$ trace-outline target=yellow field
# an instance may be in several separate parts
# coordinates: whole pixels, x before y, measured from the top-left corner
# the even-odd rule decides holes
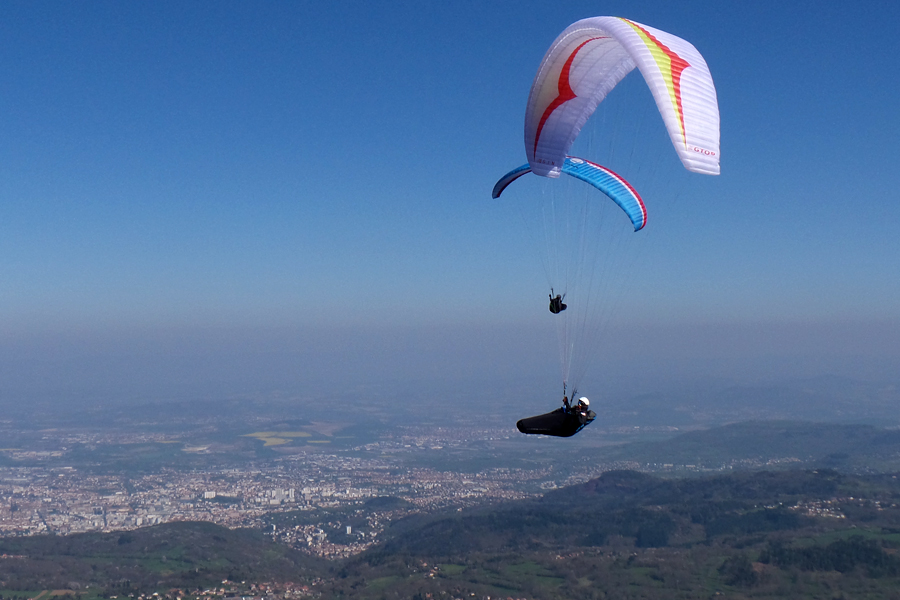
[[[293,432],[256,432],[248,434],[245,434],[241,437],[252,437],[260,440],[264,442],[264,446],[273,446],[285,444],[289,442],[291,438],[299,438],[310,437],[311,433],[300,431],[295,431]]]
[[[244,434],[244,437],[256,437],[260,439],[270,437],[297,438],[298,437],[311,437],[310,433],[302,431],[288,432],[278,431],[280,432],[257,432],[248,434]]]

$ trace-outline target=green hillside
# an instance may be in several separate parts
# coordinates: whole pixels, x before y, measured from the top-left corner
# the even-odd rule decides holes
[[[273,542],[257,531],[229,529],[208,523],[183,522],[155,526],[126,532],[108,534],[90,533],[67,536],[41,536],[0,539],[0,553],[17,557],[0,560],[0,589],[24,590],[101,588],[122,593],[132,590],[205,587],[226,580],[293,580],[328,571],[325,563]]]
[[[629,471],[616,471],[582,485],[554,491],[540,499],[416,519],[414,527],[408,523],[387,543],[347,562],[329,590],[333,597],[373,598],[394,597],[440,597],[441,592],[481,597],[574,598],[710,598],[718,592],[730,597],[763,598],[841,597],[881,598],[900,585],[900,562],[894,554],[900,546],[900,510],[893,501],[900,497],[900,484],[891,476],[855,477],[827,471],[744,472],[705,478],[663,479]]]

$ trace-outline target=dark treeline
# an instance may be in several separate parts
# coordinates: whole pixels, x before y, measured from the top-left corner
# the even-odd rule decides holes
[[[858,535],[845,540],[837,540],[825,546],[797,547],[790,547],[780,542],[773,542],[760,554],[759,563],[773,564],[781,568],[796,567],[805,571],[837,571],[845,574],[859,567],[863,567],[869,577],[895,576],[900,574],[900,559],[885,552],[879,542]]]
[[[585,484],[547,493],[543,498],[491,507],[459,514],[419,516],[395,528],[392,538],[371,555],[399,553],[441,559],[466,553],[526,549],[530,550],[575,547],[597,547],[605,545],[612,535],[632,538],[636,547],[663,547],[697,537],[698,524],[706,539],[725,535],[740,535],[798,529],[809,524],[810,519],[786,507],[803,498],[831,497],[843,487],[850,493],[859,489],[856,479],[830,471],[806,472],[740,473],[700,479],[668,480],[630,471],[613,471]]]
[[[67,536],[38,536],[0,539],[0,553],[22,557],[0,561],[0,582],[4,589],[18,590],[104,588],[113,590],[144,590],[152,586],[191,588],[207,586],[223,579],[289,580],[304,572],[327,573],[329,566],[325,562],[273,542],[258,531],[229,529],[209,523],[177,522],[118,533],[90,533]]]

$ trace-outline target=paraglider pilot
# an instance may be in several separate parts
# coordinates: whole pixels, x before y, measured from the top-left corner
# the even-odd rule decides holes
[[[564,406],[549,413],[519,420],[516,425],[520,432],[527,434],[536,434],[563,437],[569,437],[575,434],[595,419],[597,415],[589,409],[589,400],[585,397],[580,398],[573,405],[565,395],[563,401]]]
[[[562,302],[562,296],[558,294],[554,297],[551,291],[550,298],[549,309],[552,314],[558,314],[562,311],[566,310],[567,306],[566,304]]]
[[[594,419],[596,415],[589,407],[590,403],[588,398],[582,396],[575,405],[569,409],[578,419],[580,424],[585,425]]]

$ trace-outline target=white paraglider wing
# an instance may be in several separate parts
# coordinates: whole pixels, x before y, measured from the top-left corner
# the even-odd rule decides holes
[[[719,174],[719,114],[715,89],[707,64],[696,48],[681,38],[629,20],[615,17],[595,17],[576,22],[563,31],[551,46],[540,65],[529,95],[525,121],[525,143],[528,160],[533,172],[541,176],[558,177],[570,148],[584,124],[600,103],[627,74],[637,66],[650,89],[676,151],[685,167],[690,171],[707,174]]]

